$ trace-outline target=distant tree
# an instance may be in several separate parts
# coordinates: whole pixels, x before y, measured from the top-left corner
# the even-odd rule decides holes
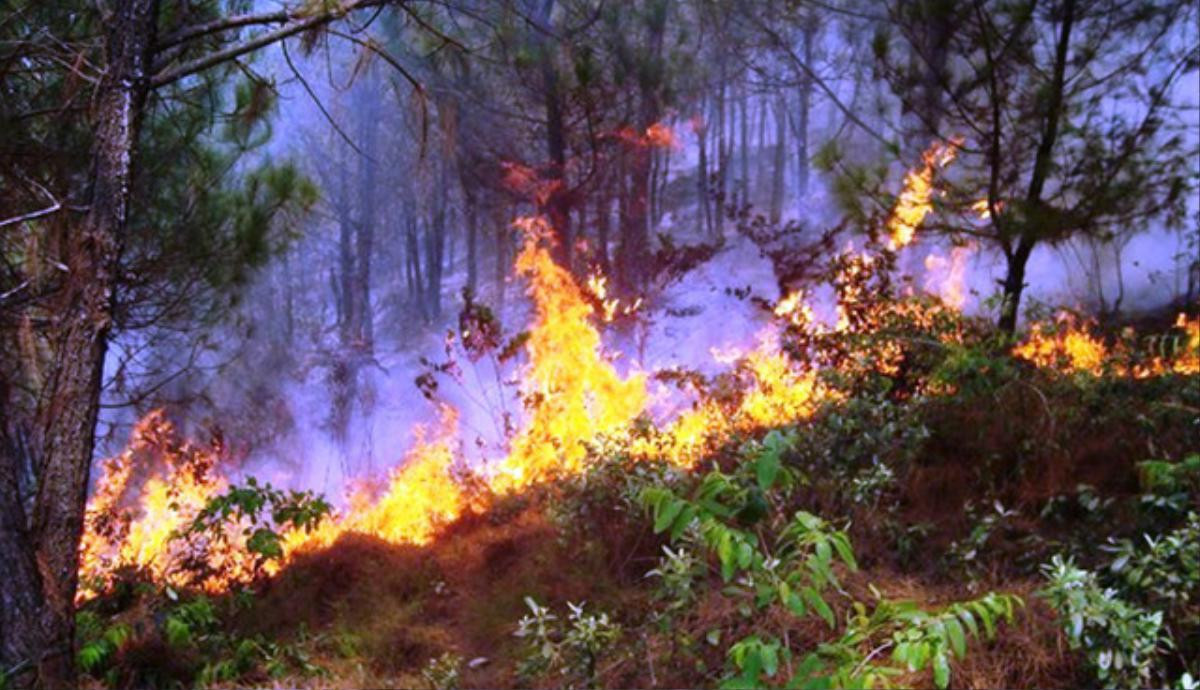
[[[963,144],[950,175],[945,207],[960,219],[937,228],[956,237],[972,236],[1001,251],[1007,262],[999,327],[1008,333],[1015,329],[1030,255],[1040,243],[1056,244],[1081,235],[1103,239],[1157,220],[1173,225],[1183,222],[1196,153],[1190,146],[1174,99],[1181,78],[1195,79],[1200,60],[1196,33],[1197,3],[1192,0],[978,0],[964,4],[932,1],[895,3],[887,22],[879,22],[874,48],[877,67],[906,111],[917,115],[912,131],[945,140],[962,136]]]

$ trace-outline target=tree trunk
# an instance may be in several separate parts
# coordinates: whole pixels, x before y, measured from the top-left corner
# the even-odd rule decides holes
[[[540,38],[542,88],[547,125],[546,129],[547,145],[550,162],[549,176],[552,187],[546,199],[538,201],[542,208],[538,210],[545,215],[554,231],[556,241],[553,252],[558,263],[569,270],[572,262],[572,241],[570,221],[571,206],[566,186],[566,144],[562,97],[559,74],[554,59],[554,43],[546,38]],[[537,19],[542,29],[548,32],[552,30],[552,16],[555,0],[544,0]]]
[[[361,135],[360,139],[365,155],[359,155],[359,176],[360,212],[356,230],[356,251],[354,271],[354,344],[357,351],[369,356],[373,353],[373,316],[370,297],[371,267],[374,246],[375,226],[377,219],[376,197],[377,193],[377,178],[376,143],[379,119],[380,93],[370,83],[360,111]]]
[[[724,232],[725,207],[728,203],[729,196],[728,173],[728,163],[729,153],[726,126],[726,113],[727,103],[726,92],[727,74],[724,61],[721,70],[722,80],[717,94],[716,109],[717,113],[716,122],[715,142],[716,154],[716,178],[717,200],[715,205],[716,213],[716,233],[718,237],[723,236]]]
[[[774,114],[776,134],[773,153],[773,167],[769,215],[772,225],[781,223],[785,188],[785,174],[787,165],[786,142],[786,130],[785,119],[787,115],[786,101],[781,97],[777,100]]]
[[[801,77],[799,89],[799,100],[796,125],[798,174],[797,179],[798,194],[802,198],[808,194],[810,174],[810,160],[808,135],[813,85],[810,74],[806,71]],[[813,64],[814,46],[817,26],[814,15],[806,21],[803,32],[804,45],[803,50],[805,64],[811,68]]]
[[[646,276],[649,247],[648,224],[648,196],[651,168],[651,151],[644,146],[634,145],[628,153],[631,162],[628,171],[628,192],[626,213],[622,219],[620,244],[618,250],[620,288],[626,296],[635,294],[643,288]]]
[[[1032,240],[1022,239],[1015,251],[1006,256],[1007,262],[1007,268],[1006,277],[1003,284],[1003,300],[998,327],[1002,332],[1010,334],[1015,332],[1018,315],[1018,310],[1025,285],[1025,275],[1027,263],[1035,244]]]
[[[422,260],[418,237],[419,233],[418,221],[415,209],[413,209],[408,219],[406,231],[406,251],[408,259],[408,274],[410,298],[423,320],[428,321],[429,317],[425,296],[425,287],[421,267]]]
[[[466,241],[467,263],[467,275],[466,288],[472,295],[476,293],[478,273],[477,260],[478,211],[475,200],[468,196],[465,200],[465,217],[467,234]]]
[[[597,235],[596,240],[596,255],[601,272],[607,275],[610,269],[609,260],[609,246],[611,225],[611,211],[612,203],[611,192],[608,188],[602,187],[597,194],[595,211]]]
[[[74,601],[77,584],[78,557],[108,335],[112,328],[116,276],[127,222],[139,127],[149,87],[147,72],[154,40],[157,0],[123,0],[115,3],[105,33],[106,71],[96,92],[90,205],[79,231],[72,235],[66,247],[67,280],[56,309],[53,362],[38,404],[39,447],[31,461],[37,487],[30,530],[17,487],[20,462],[10,443],[0,453],[0,578],[4,608],[0,616],[0,666],[25,670],[16,680],[51,687],[74,687]]]
[[[740,162],[739,196],[738,205],[749,205],[750,183],[749,119],[748,108],[748,102],[749,98],[745,87],[743,86],[740,94],[738,106],[739,112],[738,122]]]
[[[355,314],[355,280],[354,223],[350,201],[347,177],[350,173],[343,168],[341,174],[337,175],[337,185],[334,200],[334,213],[338,221],[339,229],[338,255],[337,302],[339,345],[344,348],[349,346],[352,341],[356,319]]]
[[[429,318],[434,321],[441,316],[441,292],[446,243],[446,217],[448,208],[447,189],[450,182],[446,173],[447,167],[443,162],[441,169],[439,190],[436,195],[433,216],[426,237],[426,257],[425,264],[427,283],[426,290]]]
[[[714,226],[709,196],[709,188],[707,144],[707,136],[708,124],[702,106],[700,118],[696,125],[696,133],[699,147],[698,154],[697,179],[698,202],[703,230],[705,234],[711,236],[714,232]]]
[[[1063,104],[1063,95],[1076,0],[1065,0],[1062,25],[1056,47],[1055,60],[1046,109],[1046,118],[1037,149],[1029,187],[1025,197],[1026,217],[1020,219],[1020,238],[1014,251],[1007,255],[1008,269],[1003,288],[1003,302],[997,328],[1010,335],[1015,332],[1020,302],[1024,288],[1025,268],[1029,257],[1038,240],[1040,228],[1033,226],[1038,220],[1028,218],[1028,213],[1037,209],[1044,203],[1042,197],[1046,182],[1049,177]]]
[[[494,277],[496,286],[497,298],[496,306],[498,314],[502,314],[505,302],[509,260],[510,231],[508,223],[508,208],[497,202],[492,208],[491,218],[495,229],[495,252]]]

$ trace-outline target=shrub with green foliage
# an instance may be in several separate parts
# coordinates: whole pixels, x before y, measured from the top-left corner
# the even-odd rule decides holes
[[[110,686],[187,684],[203,686],[235,682],[250,675],[277,678],[290,674],[319,677],[327,672],[312,661],[308,648],[324,640],[301,631],[296,643],[286,644],[259,636],[244,637],[229,631],[228,618],[249,605],[254,593],[243,588],[217,600],[170,586],[159,587],[134,579],[116,583],[108,595],[86,605],[77,615],[78,643],[77,658],[80,670]],[[255,575],[260,575],[263,564],[283,557],[282,532],[286,530],[311,530],[330,514],[332,508],[323,498],[310,492],[281,491],[250,477],[244,486],[233,486],[223,494],[212,498],[189,525],[171,536],[173,540],[186,542],[189,552],[200,553],[216,544],[226,544],[235,533],[245,538],[245,548],[255,556]],[[203,557],[183,563],[191,582],[204,582],[208,575]],[[165,653],[156,657],[129,653],[158,645],[165,646]],[[129,578],[139,578],[139,573],[126,573]]]
[[[530,678],[540,674],[558,672],[565,687],[575,687],[579,682],[585,687],[595,687],[597,675],[597,665],[602,653],[620,637],[621,628],[611,621],[606,613],[593,614],[584,612],[585,604],[567,603],[568,613],[565,623],[548,608],[540,605],[531,597],[526,597],[525,602],[531,611],[519,621],[515,635],[525,639],[527,643],[525,654],[518,671],[521,677]]]
[[[966,654],[967,638],[984,632],[991,639],[998,620],[1011,620],[1018,598],[996,593],[930,611],[910,602],[892,602],[875,592],[877,600],[871,609],[844,593],[837,571],[858,569],[847,533],[831,527],[826,521],[801,509],[788,515],[779,510],[782,497],[795,482],[795,475],[780,459],[797,439],[774,430],[760,443],[746,446],[747,459],[731,475],[717,470],[707,473],[687,496],[668,486],[645,487],[641,499],[654,519],[654,530],[685,546],[678,551],[668,551],[662,565],[650,573],[663,578],[665,592],[684,597],[674,608],[684,606],[694,592],[696,570],[679,555],[689,549],[701,551],[715,559],[723,596],[736,600],[744,614],[766,620],[767,609],[781,609],[797,619],[817,615],[831,630],[843,629],[840,637],[805,650],[789,639],[788,624],[776,631],[760,624],[756,632],[733,643],[727,651],[729,672],[722,686],[734,688],[787,684],[791,687],[843,687],[884,684],[903,673],[932,669],[934,683],[942,689],[949,684],[950,658]],[[832,602],[848,605],[855,612],[840,627]]]
[[[190,524],[173,537],[190,542],[202,540],[209,544],[227,544],[232,532],[240,528],[240,533],[246,540],[246,548],[256,556],[255,569],[259,569],[268,561],[283,558],[282,532],[290,530],[302,530],[310,532],[331,514],[332,508],[322,497],[309,491],[283,491],[275,488],[269,483],[260,485],[255,477],[248,477],[245,486],[232,486],[223,494],[211,498]]]
[[[1083,650],[1096,677],[1106,687],[1145,687],[1151,685],[1155,675],[1155,660],[1164,649],[1161,611],[1148,611],[1121,599],[1114,588],[1102,588],[1095,573],[1079,568],[1069,559],[1056,556],[1043,568],[1049,583],[1041,593],[1062,617],[1064,629],[1072,646]]]

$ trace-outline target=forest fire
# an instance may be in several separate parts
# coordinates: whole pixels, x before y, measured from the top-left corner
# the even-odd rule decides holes
[[[364,489],[352,494],[344,511],[311,532],[291,531],[286,535],[284,551],[288,554],[331,545],[344,534],[353,532],[372,535],[393,543],[425,544],[435,537],[440,526],[452,521],[470,507],[466,494],[454,478],[455,453],[458,430],[458,413],[452,406],[440,405],[439,410],[440,418],[432,438],[427,438],[427,429],[418,426],[414,431],[416,443],[392,472],[382,493],[376,497]]]
[[[391,543],[425,544],[436,538],[441,527],[469,511],[482,509],[476,492],[468,490],[462,479],[470,474],[498,495],[513,492],[534,483],[585,472],[589,442],[601,437],[623,439],[632,457],[690,468],[733,434],[794,423],[808,418],[820,404],[837,396],[820,383],[818,366],[799,367],[780,345],[781,329],[793,328],[812,336],[871,333],[880,328],[886,315],[870,310],[869,278],[882,268],[875,255],[848,250],[842,257],[836,325],[828,328],[817,319],[803,289],[788,294],[773,307],[774,321],[761,330],[755,347],[712,352],[741,380],[739,393],[731,398],[705,394],[655,433],[634,433],[635,422],[648,411],[650,401],[645,374],[619,375],[591,317],[607,324],[616,316],[634,313],[641,303],[625,305],[607,295],[605,276],[596,272],[581,282],[556,263],[549,248],[553,235],[545,218],[530,215],[513,222],[525,238],[514,271],[526,280],[535,314],[524,348],[529,361],[520,372],[520,393],[526,414],[502,459],[473,469],[459,464],[458,410],[441,403],[436,430],[415,429],[416,444],[378,492],[355,490],[341,510],[311,531],[291,530],[282,535],[285,557],[328,546],[347,533],[369,534]],[[203,588],[217,592],[256,575],[254,560],[244,551],[245,536],[235,527],[221,544],[206,543],[201,553],[184,553],[173,538],[229,483],[217,473],[221,447],[201,448],[175,441],[170,423],[157,410],[138,423],[127,451],[106,461],[88,507],[87,527],[81,548],[81,599],[100,593],[118,568],[139,568],[162,583],[189,584],[175,570],[187,558],[205,559]],[[1012,352],[1042,368],[1096,374],[1116,366],[1114,352],[1087,328],[1064,314],[1054,325],[1033,324],[1028,340]],[[909,172],[888,224],[892,251],[912,243],[920,224],[931,210],[932,175],[954,158],[957,143],[936,144],[922,155],[922,166]],[[934,253],[925,258],[927,292],[938,294],[951,314],[963,307],[965,264],[975,247],[953,247],[949,259]],[[1166,356],[1121,371],[1138,377],[1200,371],[1194,357]],[[839,365],[848,370],[865,366],[890,377],[898,373],[904,357],[897,343],[883,343],[870,363],[851,358]],[[1200,348],[1200,320],[1181,317],[1177,325],[1185,335],[1184,353]],[[921,324],[936,315],[898,304],[894,317]]]
[[[130,444],[122,454],[106,460],[85,516],[85,528],[80,549],[80,598],[105,589],[116,569],[127,568],[141,569],[157,580],[176,585],[195,584],[181,579],[175,568],[183,561],[198,556],[174,536],[187,527],[212,498],[225,489],[227,482],[217,473],[223,450],[218,443],[206,448],[178,440],[174,427],[159,409],[144,416],[133,430]],[[204,554],[208,575],[198,583],[206,590],[221,590],[252,572],[252,557],[243,549],[244,537],[232,531],[232,540],[220,545],[205,545]],[[131,497],[130,481],[136,474],[143,481]]]
[[[1200,373],[1200,316],[1188,317],[1184,312],[1177,315],[1172,336],[1160,340],[1160,350],[1166,350],[1147,358],[1136,359],[1129,342],[1137,335],[1128,330],[1123,337],[1110,347],[1089,324],[1066,311],[1058,313],[1053,323],[1038,322],[1031,326],[1027,340],[1013,349],[1013,354],[1044,368],[1051,368],[1066,373],[1084,373],[1098,376],[1106,373],[1137,378],[1146,378],[1168,374],[1193,375]]]
[[[530,367],[523,373],[522,395],[531,414],[524,428],[512,442],[512,452],[499,469],[494,481],[502,489],[518,488],[530,482],[564,472],[578,471],[586,450],[583,444],[599,435],[621,430],[643,411],[646,401],[644,378],[638,375],[623,380],[602,354],[599,334],[587,319],[594,313],[571,274],[557,264],[543,244],[549,230],[544,218],[532,217],[519,220],[516,225],[525,232],[525,245],[516,262],[517,273],[529,279],[529,291],[536,307],[536,317],[527,346]]]
[[[20,0],[0,4],[0,658],[0,688],[235,687],[1188,687],[1200,683],[1200,290],[1200,34],[1200,0],[1010,2],[797,2],[272,0],[268,2]]]

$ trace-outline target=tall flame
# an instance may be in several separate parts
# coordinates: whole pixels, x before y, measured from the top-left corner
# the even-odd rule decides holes
[[[909,245],[913,240],[917,229],[932,209],[933,177],[938,168],[946,166],[954,159],[961,144],[961,139],[953,139],[948,142],[935,141],[922,155],[922,166],[909,171],[905,176],[904,185],[890,216],[887,225],[889,236],[889,246],[893,251]]]
[[[502,488],[514,488],[557,473],[577,471],[586,453],[585,443],[599,435],[620,431],[644,410],[647,400],[644,377],[639,374],[623,380],[602,354],[599,332],[587,321],[593,310],[570,273],[554,262],[542,239],[548,235],[548,227],[543,217],[521,218],[516,225],[525,231],[525,246],[516,261],[517,272],[529,279],[529,293],[535,302],[536,316],[527,345],[530,363],[523,376],[522,392],[531,414],[523,429],[513,442],[511,452],[495,480]]]

